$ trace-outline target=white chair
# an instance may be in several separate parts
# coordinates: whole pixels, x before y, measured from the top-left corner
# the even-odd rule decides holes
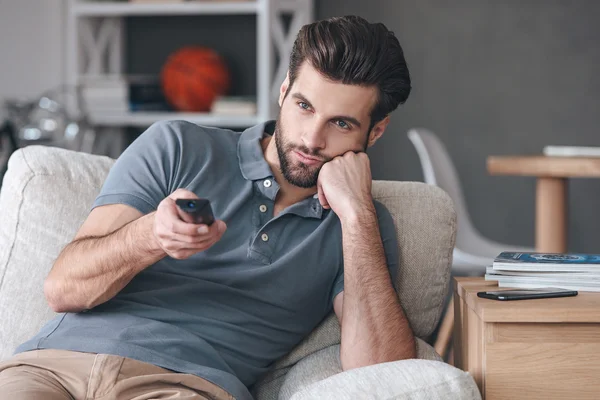
[[[484,237],[474,226],[468,213],[459,178],[452,161],[444,145],[435,134],[425,129],[420,128],[409,130],[408,136],[415,147],[421,163],[425,183],[435,185],[446,191],[453,200],[457,216],[458,223],[456,244],[453,253],[453,264],[452,268],[455,275],[484,275],[486,266],[491,265],[495,257],[503,251],[534,252],[533,248],[520,247],[496,242]]]

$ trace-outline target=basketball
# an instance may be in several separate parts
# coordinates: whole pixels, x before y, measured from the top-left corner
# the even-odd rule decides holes
[[[230,76],[227,66],[224,61],[214,50],[201,47],[186,47],[175,52],[168,58],[161,72],[162,87],[166,99],[176,110],[188,112],[208,112],[215,98],[225,94],[229,88],[230,82]]]

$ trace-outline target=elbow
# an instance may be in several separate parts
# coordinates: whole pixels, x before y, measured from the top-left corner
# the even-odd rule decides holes
[[[83,311],[86,307],[81,307],[67,302],[67,296],[64,295],[65,291],[62,283],[58,280],[48,276],[44,282],[43,290],[45,298],[50,308],[56,313],[77,312]]]
[[[60,292],[59,286],[57,282],[53,279],[51,277],[47,277],[45,281],[43,287],[45,299],[49,306],[53,311],[57,313],[66,312],[64,304],[60,300],[60,296],[56,293]]]

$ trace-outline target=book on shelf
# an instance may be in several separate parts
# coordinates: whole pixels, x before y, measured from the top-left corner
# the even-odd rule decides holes
[[[256,115],[257,111],[256,99],[252,96],[221,96],[214,101],[211,107],[211,113],[220,115],[243,116],[247,116]]]
[[[82,98],[87,109],[91,113],[119,113],[149,111],[173,111],[166,100],[159,77],[154,75],[137,75],[115,76],[108,75],[97,77],[91,76],[83,77],[80,81]]]
[[[592,146],[545,146],[543,149],[543,154],[547,156],[554,157],[584,157],[582,158],[591,157],[600,157],[600,147]]]
[[[172,112],[176,111],[169,105],[164,94],[159,76],[152,75],[109,75],[105,76],[85,76],[80,79],[81,92],[83,103],[90,114],[121,114],[131,112]],[[253,116],[257,114],[256,96],[222,96],[214,100],[211,109],[211,114],[226,116]]]

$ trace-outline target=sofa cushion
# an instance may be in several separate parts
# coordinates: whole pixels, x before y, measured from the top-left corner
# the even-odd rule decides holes
[[[30,146],[17,151],[10,158],[8,171],[4,178],[0,194],[0,282],[0,360],[8,358],[17,346],[35,334],[54,314],[47,304],[43,295],[43,282],[59,252],[73,237],[88,213],[91,205],[113,163],[109,158],[42,146]]]
[[[369,399],[452,400],[478,400],[482,398],[473,379],[469,374],[442,362],[429,360],[406,360],[384,363],[342,372],[339,360],[339,346],[333,346],[303,359],[289,371],[280,390],[278,400],[339,399],[337,400]]]
[[[310,384],[314,383],[327,378],[342,371],[339,355],[340,345],[332,345],[303,358],[295,365],[273,370],[268,373],[256,387],[253,394],[257,400],[268,400],[287,399]],[[416,342],[417,358],[426,360],[443,361],[431,346],[417,337]]]

